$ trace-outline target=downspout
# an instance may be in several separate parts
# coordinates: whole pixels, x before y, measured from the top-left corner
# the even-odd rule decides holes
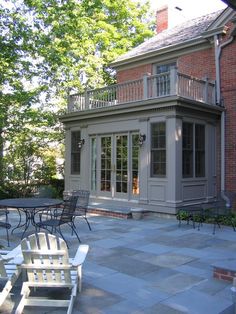
[[[222,49],[233,41],[233,37],[231,36],[228,40],[221,44],[219,44],[219,39],[218,35],[214,35],[215,58],[216,76],[216,104],[221,105],[221,89],[220,62],[220,58],[222,50]],[[221,172],[220,170],[221,176],[221,191],[225,191],[225,109],[221,114]]]

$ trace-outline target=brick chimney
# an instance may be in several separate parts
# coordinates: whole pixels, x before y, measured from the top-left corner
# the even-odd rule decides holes
[[[166,5],[157,9],[156,16],[156,32],[157,34],[163,31],[168,28],[168,6]]]

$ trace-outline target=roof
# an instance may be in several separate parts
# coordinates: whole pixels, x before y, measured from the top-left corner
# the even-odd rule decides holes
[[[224,2],[229,6],[235,10],[236,10],[236,0],[223,0],[223,2]]]
[[[165,30],[131,50],[127,53],[117,58],[114,63],[132,58],[146,54],[160,49],[166,47],[170,47],[182,43],[186,42],[193,39],[201,38],[201,36],[207,29],[211,24],[224,10],[220,10],[185,22],[176,26],[173,28]]]

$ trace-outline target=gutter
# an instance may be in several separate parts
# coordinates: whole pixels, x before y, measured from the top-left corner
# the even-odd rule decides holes
[[[221,82],[220,77],[221,79],[220,72],[220,60],[222,49],[232,42],[233,41],[233,37],[232,36],[226,41],[220,45],[219,43],[219,39],[218,35],[214,35],[215,58],[216,76],[216,100],[217,104],[221,104]],[[221,116],[221,192],[225,190],[225,111],[222,111]]]

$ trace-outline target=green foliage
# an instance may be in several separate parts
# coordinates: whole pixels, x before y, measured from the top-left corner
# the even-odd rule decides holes
[[[179,210],[176,216],[177,219],[180,220],[188,220],[190,215],[189,214],[188,212],[183,210]]]
[[[84,86],[80,76],[86,77],[86,87],[94,88],[114,81],[109,65],[116,57],[142,42],[153,35],[152,27],[153,23],[148,13],[149,6],[145,4],[141,6],[138,1],[126,0],[95,0],[97,1],[85,0],[80,1],[74,0],[67,1],[53,0],[24,0],[24,10],[26,15],[33,15],[33,36],[38,55],[42,57],[42,62],[47,70],[45,74],[48,84],[54,87],[59,91],[76,88],[80,90]]]
[[[4,0],[0,4],[0,149],[0,183],[7,179],[27,186],[31,180],[42,180],[56,175],[55,160],[61,153],[61,146],[64,136],[62,128],[58,121],[58,115],[65,110],[67,96],[70,91],[80,91],[86,88],[94,88],[114,82],[114,73],[109,65],[116,57],[153,35],[153,23],[148,12],[148,4],[140,5],[139,1],[125,0],[81,0],[14,0],[10,1]],[[57,150],[53,144],[59,143]]]

